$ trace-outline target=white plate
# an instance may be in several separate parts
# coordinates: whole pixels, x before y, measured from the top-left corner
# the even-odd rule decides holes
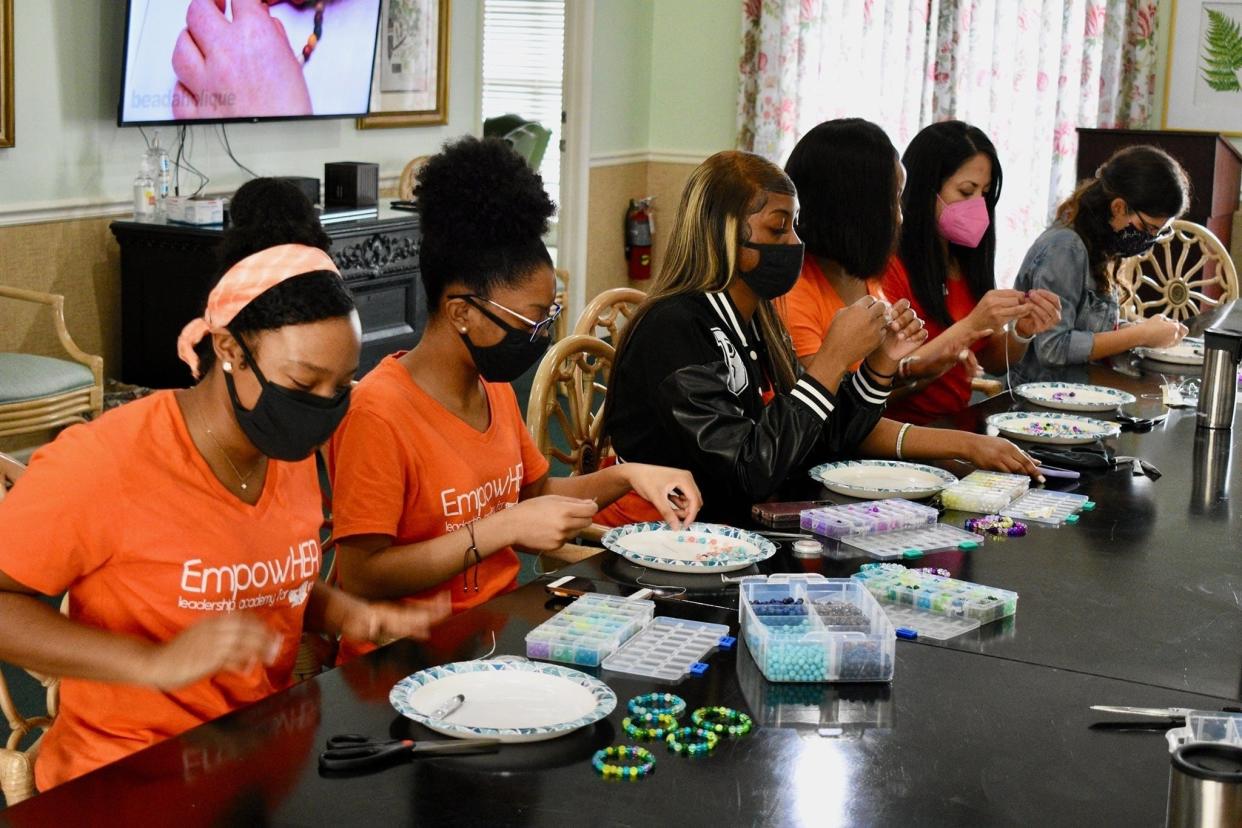
[[[987,417],[987,424],[997,429],[1002,435],[1025,441],[1061,445],[1087,444],[1103,438],[1114,437],[1120,433],[1120,427],[1115,423],[1063,413],[1043,412],[1008,412]]]
[[[1055,382],[1041,382],[1020,385],[1015,390],[1016,394],[1031,402],[1044,407],[1069,411],[1102,412],[1115,410],[1122,406],[1134,403],[1136,399],[1132,394],[1108,387],[1075,383]]]
[[[1167,348],[1141,348],[1135,349],[1140,356],[1146,359],[1169,364],[1188,365],[1201,365],[1204,360],[1204,344],[1202,339],[1187,337],[1178,344]]]
[[[810,476],[832,491],[855,498],[876,499],[898,497],[917,499],[931,496],[959,481],[952,473],[936,467],[908,462],[884,460],[856,460],[818,465],[810,470]]]
[[[673,530],[663,521],[630,524],[609,530],[602,539],[603,546],[635,564],[662,571],[696,574],[729,572],[747,568],[772,556],[776,550],[775,544],[759,535],[733,527],[716,524],[694,523],[681,531]]]
[[[616,706],[616,696],[608,686],[587,674],[562,666],[516,659],[501,658],[447,664],[421,671],[403,679],[394,686],[389,701],[398,712],[440,734],[458,738],[495,738],[506,743],[531,742],[554,738],[594,723],[610,714]],[[460,693],[466,699],[459,709],[438,721],[430,721],[426,716]]]

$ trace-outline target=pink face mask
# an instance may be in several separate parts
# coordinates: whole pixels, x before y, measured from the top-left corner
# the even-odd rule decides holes
[[[937,195],[943,209],[937,220],[939,232],[949,242],[971,248],[977,247],[989,226],[990,219],[985,200],[982,195],[947,204]]]

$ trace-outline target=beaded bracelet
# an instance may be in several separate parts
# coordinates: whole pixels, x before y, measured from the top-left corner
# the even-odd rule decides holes
[[[977,518],[970,518],[965,521],[964,525],[967,530],[980,534],[989,534],[998,536],[1019,537],[1027,535],[1027,525],[1010,517],[993,514]]]
[[[633,780],[648,776],[654,769],[655,759],[652,753],[644,747],[621,745],[615,745],[597,751],[592,758],[592,765],[596,772],[606,778],[628,779]],[[608,760],[636,760],[638,764],[620,764]]]
[[[678,728],[670,732],[665,738],[666,743],[671,751],[680,755],[695,756],[709,752],[718,744],[719,737],[712,731],[701,728],[687,726]],[[693,738],[698,741],[689,741]]]
[[[677,721],[673,716],[666,713],[645,713],[635,717],[625,717],[622,722],[623,730],[632,738],[636,740],[643,740],[662,739],[669,732],[677,727]]]
[[[691,720],[694,725],[717,734],[723,733],[734,738],[749,733],[752,727],[752,719],[746,714],[731,708],[720,706],[698,708],[692,715]]]
[[[629,700],[627,708],[632,717],[640,717],[649,714],[666,714],[675,719],[679,719],[686,709],[686,702],[678,696],[670,693],[660,693],[656,692],[638,696]]]

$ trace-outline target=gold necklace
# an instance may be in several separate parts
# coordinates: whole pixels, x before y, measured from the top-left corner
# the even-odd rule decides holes
[[[243,476],[238,469],[225,449],[215,436],[208,425],[206,418],[202,411],[198,410],[198,415],[201,423],[208,436],[238,478],[241,490],[245,491],[248,490],[248,481],[257,469],[262,460],[262,458]]]

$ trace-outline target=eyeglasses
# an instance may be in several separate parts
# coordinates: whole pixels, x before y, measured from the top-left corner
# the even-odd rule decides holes
[[[1150,237],[1158,242],[1163,240],[1172,235],[1171,220],[1163,225],[1157,225],[1144,217],[1142,213],[1135,211],[1135,215],[1139,220],[1143,230]]]
[[[550,328],[558,319],[562,311],[562,306],[554,301],[549,307],[546,317],[540,321],[533,320],[509,308],[486,297],[476,294],[453,294],[448,298],[460,298],[470,300],[480,300],[508,313],[525,324],[531,327],[530,338],[532,342],[538,337],[550,332]]]

